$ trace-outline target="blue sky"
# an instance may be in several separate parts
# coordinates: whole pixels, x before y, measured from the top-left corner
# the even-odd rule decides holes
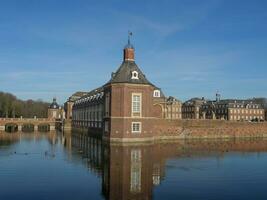
[[[111,72],[116,70],[122,62],[122,50],[127,41],[127,33],[130,29],[133,33],[132,41],[136,50],[136,62],[146,75],[150,81],[162,89],[166,95],[171,95],[183,100],[197,96],[201,97],[214,98],[216,90],[220,91],[222,98],[245,98],[257,96],[267,96],[267,86],[266,82],[267,68],[267,0],[168,0],[156,1],[138,0],[132,1],[120,0],[96,1],[84,0],[48,0],[42,1],[32,0],[0,1],[0,91],[10,92],[23,99],[42,99],[49,102],[55,95],[61,104],[75,91],[88,91],[103,84],[109,80]]]

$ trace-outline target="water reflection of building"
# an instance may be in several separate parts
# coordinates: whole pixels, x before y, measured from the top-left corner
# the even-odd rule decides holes
[[[137,147],[117,146],[110,146],[102,143],[102,141],[94,138],[86,137],[85,135],[75,134],[72,137],[72,145],[77,148],[77,150],[83,152],[83,157],[86,157],[86,161],[87,167],[97,175],[102,177],[102,192],[106,199],[152,199],[153,179],[155,184],[159,184],[160,174],[157,174],[162,170],[158,169],[161,164],[152,162],[151,161],[152,150],[150,146]]]
[[[38,141],[43,140],[45,137],[47,140],[51,145],[51,146],[55,146],[61,139],[57,133],[53,131],[52,132],[46,133],[42,133],[36,132],[35,134],[23,132],[11,133],[13,134],[7,133],[0,133],[0,148],[1,150],[1,146],[5,146],[5,148],[10,145],[20,142],[21,140],[28,141],[33,141],[31,140]]]
[[[15,133],[13,134],[1,133],[0,131],[0,149],[1,147],[1,146],[5,146],[5,147],[13,144],[19,141],[20,139],[20,134]]]
[[[77,150],[82,152],[82,156],[89,170],[98,176],[100,176],[102,181],[102,193],[106,199],[112,200],[123,199],[148,199],[146,200],[153,199],[153,189],[162,183],[165,177],[166,164],[168,160],[190,157],[190,158],[197,157],[208,157],[212,156],[222,160],[225,154],[230,151],[242,151],[245,157],[245,152],[262,152],[267,151],[267,140],[257,139],[251,140],[231,140],[225,141],[221,140],[213,141],[196,140],[184,141],[181,140],[176,143],[170,144],[156,144],[137,146],[108,145],[99,140],[80,134],[73,134],[72,139],[72,146]]]
[[[107,178],[103,178],[103,192],[107,199],[152,199],[153,180],[152,176],[153,168],[153,162],[150,157],[152,153],[150,147],[129,147],[109,146],[109,156],[106,162],[108,167],[103,175]]]

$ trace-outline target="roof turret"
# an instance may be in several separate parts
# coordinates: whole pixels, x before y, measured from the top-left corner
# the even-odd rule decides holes
[[[50,105],[49,108],[52,109],[59,109],[59,106],[56,101],[56,99],[54,96],[53,101]]]
[[[129,32],[128,39],[128,43],[123,50],[123,61],[121,65],[115,73],[114,72],[112,73],[110,81],[106,84],[113,83],[125,83],[142,84],[146,84],[153,85],[153,84],[149,82],[143,73],[140,69],[136,64],[134,60],[134,50],[133,46],[130,41],[130,36],[132,36],[132,34],[133,33]]]

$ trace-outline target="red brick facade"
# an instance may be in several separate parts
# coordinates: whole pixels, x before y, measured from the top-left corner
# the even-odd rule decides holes
[[[104,85],[90,92],[86,95],[76,101],[73,106],[73,119],[72,123],[73,127],[84,130],[107,140],[120,142],[129,141],[133,142],[138,141],[144,141],[158,139],[192,138],[199,137],[234,137],[250,135],[255,136],[261,136],[267,133],[267,123],[258,124],[248,123],[232,123],[219,120],[177,120],[181,118],[181,102],[173,97],[166,98],[160,89],[147,80],[146,76],[142,72],[136,64],[134,60],[134,47],[129,43],[124,49],[124,59],[121,65],[115,73],[112,73],[111,79]],[[195,119],[199,119],[199,105],[194,113]],[[186,107],[185,111],[191,112],[193,110]],[[190,101],[187,105],[191,106]],[[202,99],[196,101],[202,101]]]
[[[151,132],[153,125],[151,122],[151,120],[156,117],[152,115],[156,112],[154,112],[153,108],[153,94],[154,88],[149,85],[127,84],[113,84],[109,86],[104,90],[111,93],[110,104],[110,116],[106,117],[104,121],[108,121],[110,126],[109,131],[106,131],[105,136],[113,138],[138,138],[149,137],[153,135]],[[132,115],[132,94],[141,94],[141,111],[140,116],[136,117]],[[141,122],[141,133],[132,133],[132,122]]]
[[[174,119],[181,118],[181,102],[173,97],[165,98],[161,90],[148,81],[146,77],[135,63],[134,58],[134,49],[129,41],[123,51],[123,61],[121,65],[115,73],[112,73],[111,80],[103,86],[93,90],[73,103],[73,115],[72,124],[73,128],[78,128],[96,133],[102,132],[102,136],[107,139],[114,140],[135,139],[152,138],[154,133],[153,134],[154,119],[160,119],[165,118]]]

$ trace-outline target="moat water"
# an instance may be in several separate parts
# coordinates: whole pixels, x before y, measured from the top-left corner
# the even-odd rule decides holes
[[[253,199],[267,199],[267,141],[262,139],[215,141],[201,141],[197,140],[185,141],[179,141],[169,144],[152,144],[128,146],[109,146],[96,139],[84,137],[77,134],[47,133],[43,134],[37,133],[0,133],[0,200],[27,200],[57,200],[62,199],[67,200],[110,199],[114,200],[127,199],[141,199],[145,200],[156,199],[190,199],[194,200]]]

